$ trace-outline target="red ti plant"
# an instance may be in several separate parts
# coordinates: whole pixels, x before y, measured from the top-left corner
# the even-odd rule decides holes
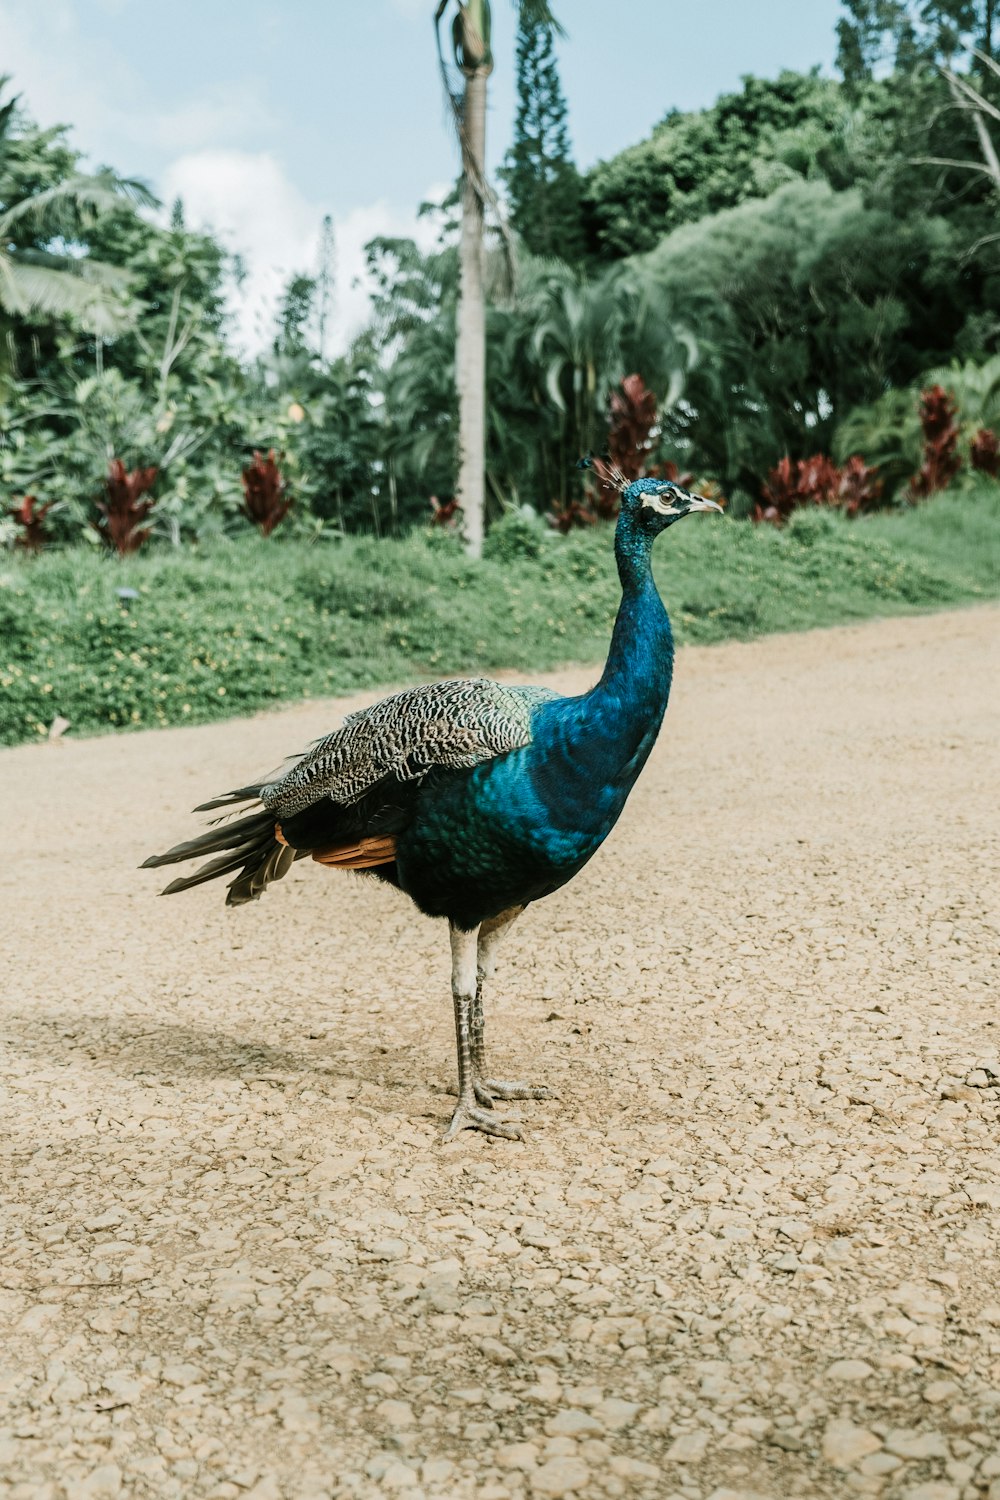
[[[264,536],[268,536],[286,515],[292,503],[292,497],[287,494],[283,475],[277,463],[275,449],[270,449],[266,457],[254,449],[252,462],[242,471],[242,482],[244,493],[243,510],[248,519],[256,525]]]
[[[973,436],[970,447],[970,461],[974,470],[996,478],[1000,477],[1000,438],[989,428],[980,428]]]
[[[53,502],[44,503],[40,505],[34,495],[25,494],[18,504],[11,505],[10,514],[20,528],[14,544],[31,551],[38,551],[51,538],[45,526],[45,517],[52,508]]]
[[[798,508],[805,506],[829,506],[841,509],[849,516],[875,508],[881,499],[883,486],[876,469],[866,465],[860,456],[854,454],[840,470],[826,455],[818,454],[796,462],[786,456],[770,472],[762,490],[762,503],[758,502],[752,514],[753,521],[781,524]]]
[[[910,494],[913,499],[924,498],[947,487],[957,474],[961,462],[958,452],[959,427],[957,420],[957,406],[952,396],[939,384],[922,392],[920,403],[920,421],[924,439],[924,460],[919,473],[913,476],[910,483]]]
[[[608,485],[609,466],[616,467],[629,483],[648,473],[647,460],[653,447],[652,436],[657,424],[657,407],[655,394],[647,388],[640,373],[633,373],[623,378],[619,388],[610,394],[606,458],[593,460],[593,467],[600,484],[590,499],[594,509],[602,519],[613,519],[618,510],[619,498],[617,489]]]
[[[866,465],[860,455],[852,455],[839,471],[836,503],[849,518],[877,508],[882,502],[884,485],[878,474],[877,468]]]
[[[141,525],[154,508],[155,499],[147,494],[156,480],[158,470],[156,466],[126,471],[124,463],[117,457],[110,461],[105,487],[105,499],[95,502],[101,517],[93,523],[105,543],[120,555],[126,555],[138,550],[149,537],[152,528]]]
[[[613,391],[610,397],[610,427],[608,437],[608,456],[630,482],[645,473],[645,464],[652,447],[652,435],[657,423],[657,407],[655,394],[647,388],[640,374],[633,373],[622,380],[619,390]]]
[[[442,500],[433,494],[430,498],[430,504],[432,513],[431,524],[435,526],[454,528],[457,524],[458,515],[462,512],[462,508],[456,497],[452,496]]]
[[[652,477],[663,479],[676,484],[683,489],[690,489],[695,481],[695,475],[690,471],[680,472],[677,465],[673,461],[667,460],[659,464],[651,466],[646,470],[646,474]]]
[[[751,517],[756,522],[766,521],[776,525],[786,521],[794,510],[803,506],[835,503],[840,475],[832,461],[821,453],[809,458],[795,461],[786,456],[770,471],[761,491],[763,503],[757,502]]]
[[[560,507],[555,503],[547,515],[548,524],[564,535],[574,529],[593,525],[599,517],[587,504],[577,500],[573,500]]]

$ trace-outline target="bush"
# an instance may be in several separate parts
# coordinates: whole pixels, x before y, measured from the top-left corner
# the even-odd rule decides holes
[[[503,563],[512,563],[525,559],[538,559],[550,535],[538,514],[527,506],[518,508],[511,507],[489,528],[484,543],[484,557]]]
[[[765,521],[776,525],[788,520],[793,512],[804,506],[822,506],[841,509],[848,518],[878,508],[883,496],[883,485],[875,469],[868,467],[860,456],[852,455],[840,470],[826,455],[818,454],[808,459],[793,461],[786,456],[770,472],[761,492],[763,504],[757,503],[751,513],[753,522]]]
[[[495,554],[476,563],[440,535],[416,533],[400,541],[345,540],[323,545],[248,535],[196,549],[158,549],[119,559],[98,548],[7,554],[0,563],[0,743],[42,737],[58,713],[78,732],[216,720],[286,701],[409,681],[506,668],[528,675],[567,661],[603,662],[620,595],[609,527],[595,526],[564,538],[540,533],[515,517],[505,519]],[[653,557],[678,640],[706,642],[824,624],[999,595],[1000,486],[991,479],[964,493],[943,495],[927,506],[848,521],[825,507],[800,510],[784,528],[746,526],[723,518],[696,517],[677,525],[659,544]],[[118,590],[135,589],[136,598],[124,602]]]

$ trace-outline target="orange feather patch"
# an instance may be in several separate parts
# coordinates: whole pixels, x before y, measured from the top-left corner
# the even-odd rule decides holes
[[[335,846],[329,849],[313,851],[312,856],[313,860],[328,867],[347,869],[360,869],[371,868],[392,862],[396,856],[396,839],[391,836],[362,838],[354,844]]]

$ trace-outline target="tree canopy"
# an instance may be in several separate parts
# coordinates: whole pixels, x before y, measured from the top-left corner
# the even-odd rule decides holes
[[[770,79],[749,76],[703,111],[669,109],[648,137],[580,174],[574,163],[547,8],[521,7],[518,37],[518,114],[503,175],[521,260],[514,285],[500,273],[501,251],[487,239],[485,468],[488,516],[516,506],[563,513],[584,494],[576,459],[606,441],[611,393],[634,372],[657,400],[649,462],[674,463],[719,487],[746,512],[778,459],[846,453],[854,436],[869,434],[895,483],[912,463],[918,390],[933,375],[957,366],[970,408],[1000,353],[1000,168],[994,143],[1000,115],[994,0],[846,0],[838,32],[842,78],[785,71]],[[233,349],[226,297],[243,269],[214,236],[190,228],[181,202],[165,213],[145,188],[106,169],[87,172],[64,132],[33,123],[7,89],[0,111],[0,540],[17,538],[15,523],[1,517],[32,495],[52,540],[98,536],[94,521],[112,460],[151,478],[151,536],[176,542],[247,525],[242,472],[250,465],[290,502],[280,528],[320,536],[362,530],[381,537],[432,518],[453,517],[459,454],[455,343],[459,249],[453,213],[440,215],[440,242],[428,253],[409,239],[377,239],[367,249],[373,294],[367,324],[347,350],[327,349],[333,227],[326,225],[319,262],[293,268],[263,352],[248,360]]]

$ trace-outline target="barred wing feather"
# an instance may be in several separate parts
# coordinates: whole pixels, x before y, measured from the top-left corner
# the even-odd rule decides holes
[[[451,680],[404,690],[346,717],[340,728],[316,743],[284,775],[261,786],[260,799],[277,817],[288,817],[327,797],[343,806],[353,804],[389,775],[404,781],[418,780],[433,767],[468,768],[531,743],[531,711],[542,702],[559,696],[546,688],[508,686],[483,678]]]

